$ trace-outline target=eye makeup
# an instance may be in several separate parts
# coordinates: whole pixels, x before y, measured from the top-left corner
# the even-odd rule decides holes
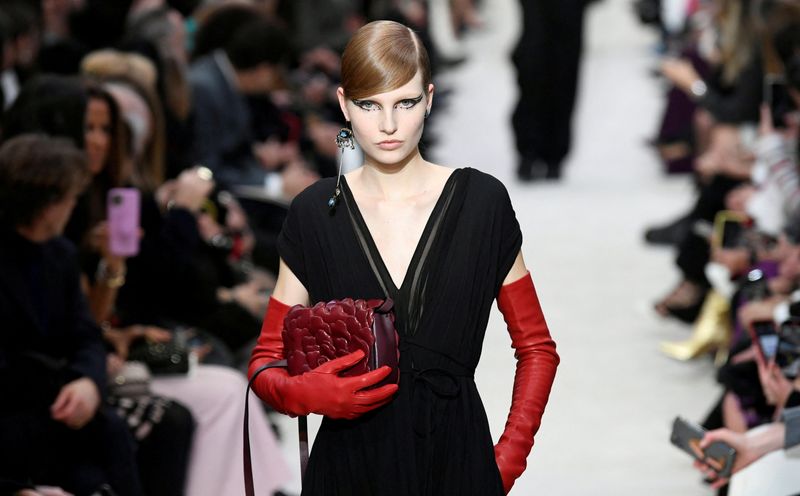
[[[352,99],[353,104],[366,111],[380,110],[381,105],[371,100],[366,100]],[[410,109],[417,105],[424,97],[421,93],[418,97],[399,100],[395,105],[396,108],[406,109]]]

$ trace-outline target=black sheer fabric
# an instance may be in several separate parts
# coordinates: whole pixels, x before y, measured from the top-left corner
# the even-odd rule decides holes
[[[400,288],[396,286],[384,262],[364,220],[345,178],[342,179],[344,202],[350,216],[354,231],[376,277],[387,297],[394,299],[396,316],[399,321],[398,326],[403,328],[408,336],[412,336],[416,333],[423,310],[429,272],[425,270],[430,254],[453,196],[455,180],[459,171],[454,171],[447,181],[439,198],[436,203],[424,228]]]
[[[302,495],[374,495],[405,496],[453,494],[490,496],[504,494],[486,417],[473,377],[480,355],[491,305],[520,248],[522,237],[505,186],[489,175],[470,168],[453,171],[428,220],[403,282],[398,289],[389,274],[344,180],[343,202],[332,212],[326,204],[335,187],[335,179],[323,179],[299,195],[292,204],[278,242],[279,254],[310,293],[312,302],[344,298],[383,298],[388,295],[396,301],[398,332],[400,336],[400,388],[393,402],[352,421],[325,418],[313,445]],[[510,349],[507,359],[514,360]]]

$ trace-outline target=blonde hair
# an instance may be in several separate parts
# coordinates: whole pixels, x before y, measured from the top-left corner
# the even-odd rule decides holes
[[[341,67],[341,85],[347,98],[356,99],[393,90],[411,81],[419,71],[422,76],[423,89],[428,87],[432,80],[428,54],[418,35],[408,27],[394,21],[374,21],[360,28],[348,43],[343,53]]]
[[[754,5],[748,0],[720,0],[719,39],[719,44],[722,66],[722,80],[728,84],[734,84],[742,72],[753,59],[755,54],[753,49],[757,46],[758,38],[755,19],[756,17]]]
[[[151,91],[155,91],[157,82],[157,70],[153,63],[145,57],[139,54],[123,52],[111,49],[102,49],[90,53],[81,61],[81,72],[88,76],[103,80],[108,79],[119,79],[132,80],[136,84]]]

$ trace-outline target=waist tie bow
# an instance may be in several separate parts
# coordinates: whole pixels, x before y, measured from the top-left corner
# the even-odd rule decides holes
[[[452,371],[442,367],[429,367],[421,369],[417,368],[413,348],[420,348],[444,357],[451,361],[453,359],[434,350],[406,340],[400,347],[401,355],[401,374],[411,375],[412,401],[414,406],[413,421],[413,427],[416,434],[422,437],[428,437],[435,431],[439,424],[446,405],[442,400],[447,401],[457,398],[461,392],[459,377],[473,378],[473,373],[454,361]]]

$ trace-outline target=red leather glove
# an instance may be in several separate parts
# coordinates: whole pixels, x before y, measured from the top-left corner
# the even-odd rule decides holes
[[[352,419],[389,402],[398,388],[394,383],[366,391],[362,390],[378,383],[391,373],[391,367],[385,367],[354,377],[339,377],[338,373],[352,366],[364,357],[364,352],[360,350],[326,363],[313,370],[297,376],[290,376],[286,370],[281,368],[269,368],[260,374],[253,385],[255,393],[279,412],[295,416],[315,413],[334,418]],[[282,333],[284,318],[291,308],[271,296],[259,338],[250,358],[248,377],[252,377],[255,371],[263,365],[283,358]]]
[[[526,468],[526,459],[534,444],[534,436],[540,425],[559,361],[555,344],[549,333],[530,274],[501,287],[497,298],[498,306],[505,318],[517,361],[511,408],[503,434],[494,449],[496,460],[502,479],[505,492],[509,492],[515,481]]]

